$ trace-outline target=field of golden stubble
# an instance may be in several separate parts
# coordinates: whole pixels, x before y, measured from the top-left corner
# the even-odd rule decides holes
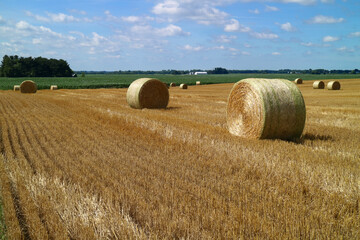
[[[126,102],[126,89],[116,89],[39,91],[35,94],[22,94],[10,91],[0,91],[1,154],[0,158],[1,198],[4,208],[5,222],[9,239],[165,239],[173,238],[196,239],[340,239],[360,239],[360,80],[341,80],[342,87],[341,91],[313,90],[311,80],[299,86],[306,102],[307,118],[303,138],[296,143],[278,140],[248,140],[230,135],[226,128],[226,103],[232,84],[225,84],[202,86],[190,86],[187,91],[171,87],[169,107],[165,110],[131,109]]]

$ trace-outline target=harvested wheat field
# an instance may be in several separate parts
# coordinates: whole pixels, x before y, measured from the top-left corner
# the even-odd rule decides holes
[[[34,94],[22,94],[12,91],[0,91],[1,154],[0,159],[1,195],[8,238],[15,239],[246,239],[360,239],[360,79],[354,80],[341,80],[341,91],[313,90],[310,80],[299,86],[306,104],[306,123],[302,138],[295,143],[281,140],[251,140],[231,135],[227,130],[226,117],[227,99],[233,84],[202,85],[184,91],[178,88],[169,88],[170,100],[166,109],[133,109],[126,102],[126,89],[69,90],[61,89],[57,91],[41,90]]]

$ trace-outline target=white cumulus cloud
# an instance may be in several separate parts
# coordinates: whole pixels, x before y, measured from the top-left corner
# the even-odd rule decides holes
[[[239,23],[239,21],[235,19],[231,19],[229,24],[226,24],[224,28],[224,31],[229,32],[250,32],[251,29],[248,27],[246,27]]]
[[[339,38],[337,37],[330,36],[327,36],[323,37],[323,42],[333,42],[339,40]]]
[[[360,32],[354,32],[349,35],[352,37],[360,37]]]
[[[267,5],[265,9],[265,11],[270,12],[275,11],[279,11],[279,9],[278,8],[273,6],[269,6]]]
[[[335,18],[331,16],[318,15],[312,18],[313,19],[308,20],[308,23],[315,24],[329,24],[340,23],[344,21],[346,19],[342,18]]]
[[[263,33],[255,32],[251,32],[251,34],[250,35],[258,39],[277,39],[279,36],[277,34],[271,33]]]
[[[296,31],[295,27],[293,27],[291,23],[287,22],[288,23],[281,24],[281,29],[285,31],[290,32]]]
[[[194,47],[190,45],[186,44],[188,45],[186,45],[182,48],[185,50],[192,51],[197,51],[195,52],[203,50],[204,48],[201,46]]]

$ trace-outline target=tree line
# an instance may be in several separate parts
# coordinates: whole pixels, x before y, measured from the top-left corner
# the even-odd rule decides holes
[[[66,60],[60,59],[61,60],[53,59],[49,59],[41,57],[31,58],[33,57],[20,57],[16,55],[12,56],[5,55],[2,60],[0,68],[0,76],[3,77],[71,77],[73,72]]]

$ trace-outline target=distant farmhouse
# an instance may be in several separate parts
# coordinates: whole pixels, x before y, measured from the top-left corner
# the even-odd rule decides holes
[[[209,73],[205,72],[195,72],[194,75],[207,75]]]

